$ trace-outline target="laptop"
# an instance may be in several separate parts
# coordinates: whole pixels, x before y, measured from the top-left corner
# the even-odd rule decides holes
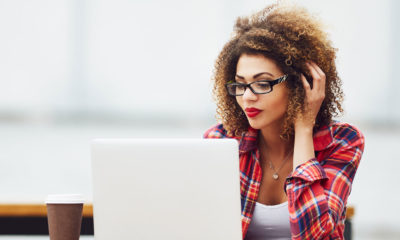
[[[238,144],[236,140],[230,139],[96,139],[92,143],[93,206],[94,210],[94,232],[96,240],[125,239],[150,240],[205,240],[241,240],[240,183],[239,173]]]

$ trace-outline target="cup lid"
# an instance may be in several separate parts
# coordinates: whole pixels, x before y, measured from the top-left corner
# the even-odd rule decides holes
[[[84,198],[82,194],[50,194],[52,195],[48,195],[45,201],[46,204],[75,204],[84,203]]]

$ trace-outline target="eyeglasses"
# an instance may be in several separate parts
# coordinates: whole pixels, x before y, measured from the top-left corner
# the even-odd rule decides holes
[[[231,83],[229,82],[225,85],[228,91],[229,95],[234,96],[240,96],[244,95],[245,92],[248,87],[254,94],[265,94],[270,92],[273,90],[273,86],[282,82],[286,80],[288,76],[289,75],[283,75],[283,76],[275,80],[269,81],[270,80],[265,80],[257,81],[247,84],[239,83],[235,83],[237,82]]]

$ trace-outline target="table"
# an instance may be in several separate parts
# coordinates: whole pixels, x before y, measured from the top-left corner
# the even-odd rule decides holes
[[[0,204],[0,240],[3,239],[20,240],[25,239],[48,240],[47,211],[45,204]],[[93,228],[93,204],[84,204],[83,210],[82,231],[81,239],[84,240],[94,239],[93,236],[94,229]],[[346,218],[345,239],[351,239],[351,219],[354,215],[354,206],[347,206]],[[3,235],[5,234],[26,234],[17,236]],[[32,235],[36,233],[36,236]]]

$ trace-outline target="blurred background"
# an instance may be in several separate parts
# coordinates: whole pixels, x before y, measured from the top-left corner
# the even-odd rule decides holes
[[[42,203],[48,193],[82,193],[91,201],[90,140],[97,137],[201,137],[202,133],[215,122],[215,106],[211,96],[211,78],[214,61],[230,35],[236,16],[249,15],[272,1],[212,0],[193,1],[183,0],[0,0],[0,203]],[[345,113],[341,120],[355,124],[366,136],[365,152],[355,179],[349,203],[355,207],[355,215],[353,219],[354,239],[400,239],[400,222],[398,218],[400,211],[400,193],[396,184],[400,158],[397,150],[400,146],[400,93],[400,83],[396,75],[400,65],[400,14],[400,2],[395,0],[334,0],[301,0],[296,1],[321,17],[326,24],[334,45],[339,49],[337,67],[344,84],[345,100]]]

